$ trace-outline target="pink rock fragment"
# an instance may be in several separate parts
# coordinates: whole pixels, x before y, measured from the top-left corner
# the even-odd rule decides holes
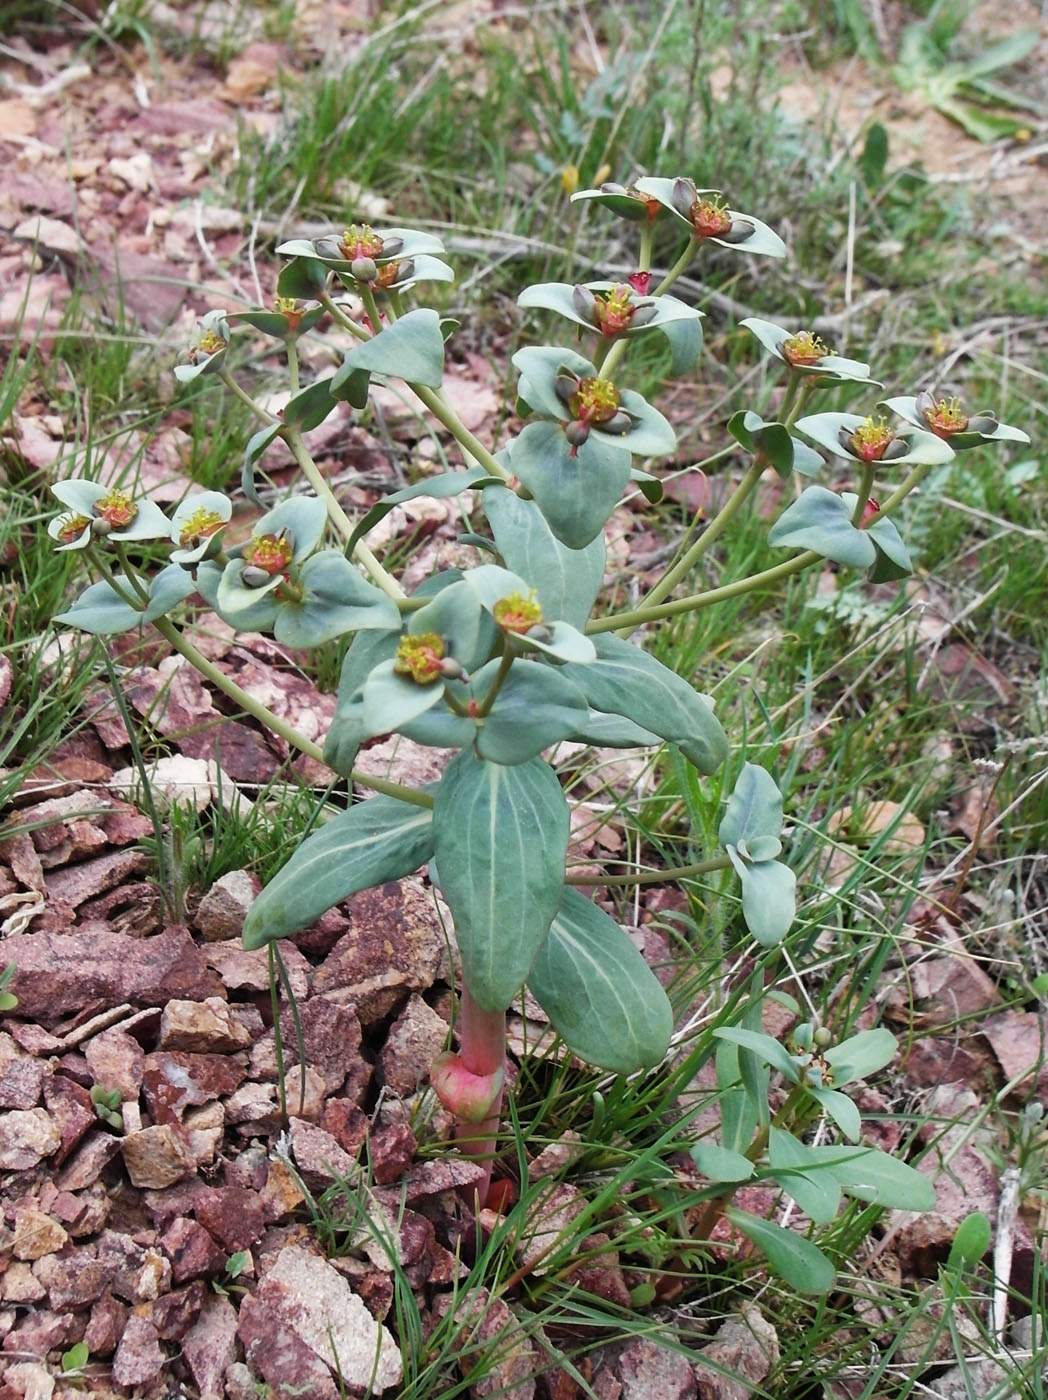
[[[158,1376],[166,1358],[160,1346],[156,1328],[145,1318],[132,1312],[117,1346],[112,1365],[112,1378],[115,1385],[131,1389],[148,1387]]]
[[[201,1400],[223,1400],[223,1379],[227,1370],[236,1361],[237,1312],[228,1300],[212,1292],[207,1292],[204,1296],[199,1316],[182,1340],[182,1353],[196,1384]]]

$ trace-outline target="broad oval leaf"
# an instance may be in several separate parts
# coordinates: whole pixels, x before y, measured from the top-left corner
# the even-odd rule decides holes
[[[332,393],[352,371],[361,370],[398,378],[432,388],[438,388],[442,382],[444,361],[444,341],[437,312],[429,308],[420,308],[407,313],[371,339],[355,346],[346,353],[343,364],[332,384]]]
[[[673,1013],[665,992],[639,951],[615,921],[591,901],[570,886],[565,888],[559,909],[528,976],[527,985],[549,1017],[558,1034],[578,1057],[602,1068],[625,1074],[660,1063],[666,1052],[673,1029]]]
[[[778,860],[746,861],[734,845],[729,845],[725,848],[742,885],[742,903],[744,920],[751,934],[764,947],[776,946],[785,936],[793,922],[796,910],[796,877],[790,868]]]
[[[878,1149],[841,1147],[810,1148],[836,1178],[845,1193],[858,1199],[887,1207],[917,1211],[932,1210],[936,1196],[934,1184],[929,1177],[902,1161]]]
[[[545,748],[576,733],[588,715],[588,705],[578,686],[558,668],[536,661],[517,658],[504,682],[492,710],[479,726],[475,745],[480,756],[499,764],[517,765],[532,759]],[[472,689],[477,699],[482,698],[498,664],[496,660],[475,677]]]
[[[799,1292],[817,1294],[828,1292],[834,1283],[835,1271],[833,1264],[811,1241],[791,1230],[782,1228],[769,1221],[729,1206],[725,1211],[726,1219],[761,1249],[775,1273]]]
[[[486,1011],[504,1010],[517,995],[548,932],[561,900],[569,827],[567,802],[553,770],[538,757],[512,766],[479,759],[467,748],[449,764],[434,798],[434,849],[442,892],[452,912],[465,980],[475,1001]]]
[[[593,709],[623,716],[664,739],[677,744],[688,759],[703,773],[712,773],[727,757],[730,744],[708,700],[672,671],[628,641],[606,632],[593,637],[598,659],[586,666],[567,665],[562,671],[580,688]]]
[[[362,693],[363,722],[372,735],[399,729],[437,704],[443,697],[444,687],[439,679],[428,684],[420,684],[394,670],[395,660],[391,659],[383,662],[372,671],[365,682]]]
[[[433,850],[433,814],[429,808],[411,805],[392,797],[380,795],[353,805],[310,834],[252,904],[244,923],[243,944],[251,950],[311,926],[325,911],[354,893],[412,873],[428,860]]]
[[[300,580],[304,593],[302,603],[279,603],[273,630],[278,640],[294,648],[315,646],[351,631],[362,629],[400,630],[400,615],[396,605],[388,596],[362,578],[359,571],[339,551],[327,550],[313,556],[301,567]]]
[[[510,446],[510,468],[533,495],[553,534],[569,548],[581,551],[600,534],[627,486],[630,476],[630,456],[628,450],[597,441],[594,435],[573,451],[559,423],[540,420],[527,425]]]
[[[580,629],[584,627],[602,584],[606,552],[603,534],[599,533],[582,549],[572,549],[556,537],[535,501],[524,500],[503,486],[493,486],[483,492],[482,502],[499,551],[508,568],[533,583],[545,616],[565,621]]]
[[[723,1183],[739,1182],[750,1179],[754,1173],[754,1164],[740,1153],[712,1142],[700,1142],[690,1149],[690,1154],[698,1170],[711,1181]]]
[[[760,766],[747,761],[743,765],[719,828],[719,842],[725,846],[731,844],[736,846],[762,836],[779,837],[783,822],[783,800],[780,790],[767,770]]]
[[[840,1206],[841,1188],[839,1181],[816,1159],[812,1157],[810,1149],[791,1134],[772,1125],[769,1130],[768,1158],[772,1173],[778,1182],[812,1220],[824,1225],[834,1219]]]
[[[850,567],[866,569],[876,561],[877,553],[869,534],[853,525],[849,508],[842,496],[823,487],[810,486],[782,513],[769,532],[768,542],[775,547],[810,549],[826,558]]]
[[[879,1027],[860,1032],[825,1051],[823,1057],[834,1069],[833,1083],[838,1086],[867,1077],[891,1062],[898,1050],[898,1040],[887,1028]]]

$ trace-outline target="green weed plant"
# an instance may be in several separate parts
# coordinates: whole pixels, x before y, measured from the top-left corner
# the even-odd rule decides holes
[[[517,428],[493,451],[463,424],[443,389],[447,344],[456,330],[421,294],[454,278],[439,237],[416,229],[360,226],[284,243],[275,304],[237,313],[209,311],[175,376],[220,381],[257,425],[244,448],[241,489],[260,515],[248,540],[226,543],[234,503],[217,489],[193,492],[169,516],[149,498],[80,477],[52,487],[63,509],[48,528],[60,551],[83,551],[99,576],[56,621],[104,637],[151,625],[219,690],[289,743],[370,792],[309,833],[251,906],[243,933],[247,948],[275,947],[348,896],[426,867],[451,910],[462,970],[456,1025],[458,1045],[433,1063],[431,1085],[457,1121],[460,1150],[484,1163],[483,1202],[503,1110],[507,1011],[527,987],[572,1055],[617,1075],[635,1075],[665,1062],[675,1026],[669,997],[626,933],[566,869],[572,812],[556,761],[561,741],[612,749],[669,748],[684,789],[722,770],[732,750],[710,698],[636,642],[636,633],[785,582],[826,561],[876,583],[903,579],[912,566],[893,514],[923,481],[969,449],[1029,439],[988,412],[969,413],[957,398],[922,393],[878,403],[869,365],[834,353],[813,331],[752,317],[743,322],[784,387],[772,421],[739,402],[726,425],[747,465],[719,511],[693,528],[646,596],[628,610],[604,610],[605,528],[620,500],[635,491],[656,502],[662,487],[650,464],[674,455],[678,439],[667,417],[626,383],[629,352],[653,335],[665,339],[677,375],[693,368],[702,353],[702,314],[671,290],[709,246],[778,259],[785,245],[768,225],[686,178],[653,178],[573,194],[633,226],[637,268],[624,279],[530,285],[520,306],[551,314],[568,333],[515,352]],[[775,1181],[819,1227],[835,1221],[843,1197],[919,1210],[933,1203],[931,1183],[898,1157],[864,1145],[852,1088],[892,1060],[897,1044],[887,1029],[865,1029],[836,1042],[829,1027],[808,1019],[783,1042],[762,1030],[766,991],[758,970],[715,1031],[720,1135],[692,1143],[694,1163],[710,1184],[695,1237],[702,1242],[725,1216],[794,1288],[823,1294],[833,1285],[834,1263],[812,1240],[732,1204],[743,1182]],[[416,481],[351,519],[310,454],[304,437],[345,403],[364,414],[374,384],[399,380],[458,443],[466,465]],[[795,919],[795,875],[783,857],[783,797],[772,773],[744,757],[703,860],[664,869],[665,882],[722,871],[757,952],[777,950]],[[322,750],[242,691],[196,648],[176,618],[197,593],[229,625],[305,650],[347,639],[335,715]],[[409,594],[368,542],[372,531],[395,505],[419,496],[450,499],[471,490],[481,504],[469,539],[482,563],[434,573]],[[686,591],[712,546],[733,527],[770,468],[785,482],[787,503],[767,532],[768,566],[701,591]],[[364,774],[354,764],[360,747],[388,733],[456,752],[437,783],[418,789]],[[253,399],[234,374],[236,338],[276,341],[286,360],[290,399],[277,415]],[[331,326],[354,341],[330,373],[303,383],[298,344]],[[301,471],[297,486],[266,510],[256,481],[269,447],[280,441]],[[665,277],[651,271],[657,226],[677,232],[683,249]],[[875,400],[867,413],[818,411],[819,399],[846,386]],[[826,454],[852,471],[850,491],[818,483]],[[805,1136],[819,1119],[827,1126],[815,1146]],[[157,565],[157,541],[171,542],[167,563]],[[769,1100],[773,1072],[786,1094]]]

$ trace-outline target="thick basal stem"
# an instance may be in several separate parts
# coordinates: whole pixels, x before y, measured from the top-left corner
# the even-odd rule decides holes
[[[488,1012],[477,1004],[467,988],[462,988],[457,1028],[459,1035],[459,1056],[465,1068],[472,1074],[483,1077],[491,1076],[504,1069],[506,1052],[506,1011]],[[462,1195],[472,1204],[475,1196],[483,1203],[487,1195],[497,1143],[497,1133],[501,1117],[503,1094],[501,1088],[486,1117],[479,1123],[458,1123],[456,1137],[463,1153],[485,1166],[485,1174],[481,1180],[463,1189]]]

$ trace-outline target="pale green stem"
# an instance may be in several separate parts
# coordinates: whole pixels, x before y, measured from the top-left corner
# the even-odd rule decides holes
[[[671,593],[681,579],[687,575],[701,557],[723,533],[732,522],[745,500],[758,485],[766,465],[762,457],[758,456],[747,470],[735,490],[702,534],[677,562],[649,592],[643,601],[643,607],[656,606]],[[622,629],[620,635],[624,633],[631,629]]]
[[[625,886],[655,884],[702,876],[731,866],[730,858],[725,855],[701,862],[659,870],[617,875],[573,875],[569,873],[565,877],[565,884],[581,886]]]
[[[124,603],[137,609],[140,601],[144,601],[141,589],[135,585],[134,592],[129,592],[109,571],[105,562],[92,545],[88,544],[85,549],[85,553],[95,567],[100,576],[110,587]]]
[[[333,299],[328,292],[318,293],[318,300],[339,324],[356,338],[362,341],[370,339],[370,335],[365,328],[352,320]]]
[[[378,335],[381,327],[381,314],[370,285],[363,283],[358,283],[358,290],[365,310],[371,323],[373,335]]]
[[[504,645],[504,649],[497,671],[490,688],[484,698],[480,703],[472,717],[479,719],[486,717],[490,711],[505,680],[509,673],[516,654],[510,638],[506,637]]]
[[[820,561],[824,557],[814,551],[806,551],[784,563],[731,584],[701,593],[654,606],[643,607],[633,611],[593,620],[586,624],[586,633],[591,634],[628,628],[632,631],[643,624],[701,609],[779,581]]]
[[[695,257],[699,244],[699,240],[690,239],[685,249],[652,294],[656,296],[665,293],[683,273]]]
[[[645,219],[641,227],[640,244],[638,256],[638,271],[646,272],[650,270],[654,244],[655,224],[653,220]]]
[[[295,429],[285,429],[283,436],[297,463],[320,499],[324,501],[329,518],[347,543],[355,527],[331,490],[308,450],[300,433]],[[399,603],[405,596],[404,591],[394,578],[388,573],[368,546],[359,540],[352,551],[352,558],[362,564],[380,589],[392,600]]]
[[[293,397],[299,392],[300,385],[299,362],[295,339],[289,336],[285,341],[288,365],[290,391]]]
[[[113,540],[113,548],[128,581],[140,601],[147,604],[149,600],[149,591],[141,576],[131,563],[122,544]]]
[[[323,750],[247,693],[208,659],[166,618],[159,618],[152,624],[186,660],[239,707],[304,754],[320,763],[325,763]],[[394,797],[416,806],[433,807],[433,799],[430,794],[352,769],[351,780],[380,793]]]
[[[850,523],[857,528],[861,527],[864,511],[871,494],[875,475],[875,465],[864,463],[862,467],[856,505]]]
[[[424,386],[412,383],[409,387],[434,416],[452,435],[464,450],[473,457],[492,475],[507,483],[513,479],[511,473],[498,463],[491,452],[462,423],[440,394]]]
[[[254,416],[267,425],[275,424],[280,420],[262,408],[251,397],[237,382],[227,369],[223,368],[219,370],[219,377],[224,385],[250,409]]]

